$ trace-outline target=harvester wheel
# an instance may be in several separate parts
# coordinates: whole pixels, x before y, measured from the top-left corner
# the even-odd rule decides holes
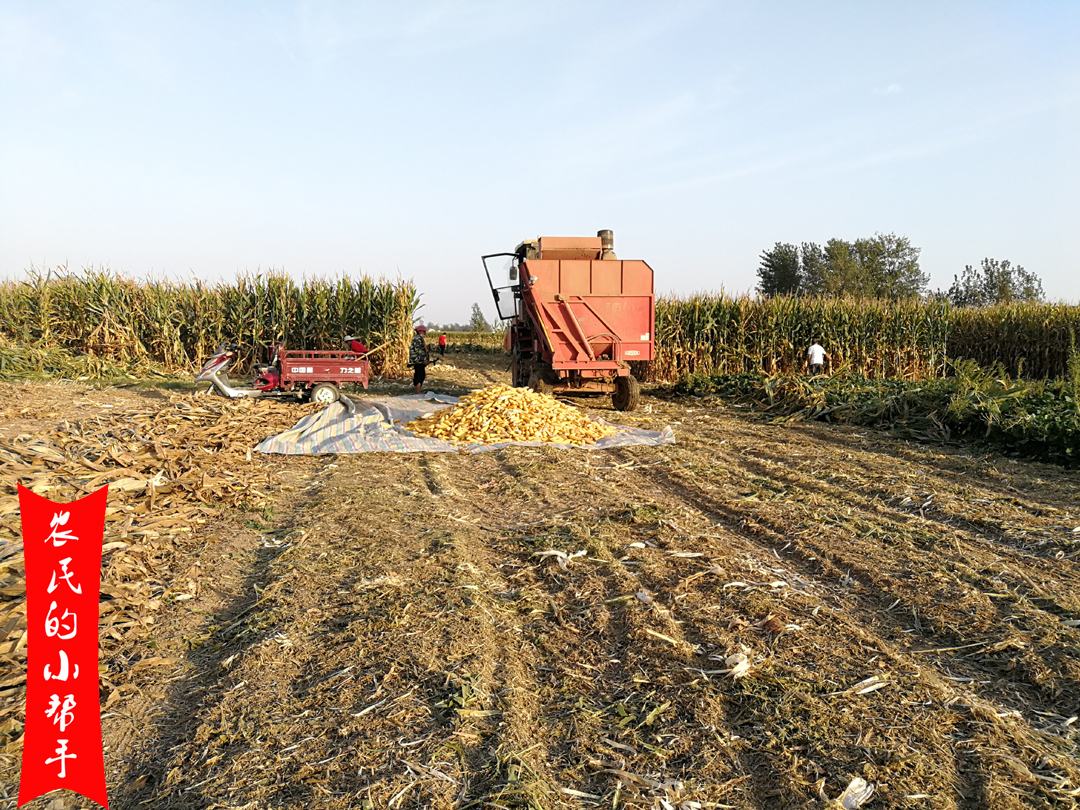
[[[638,405],[640,397],[640,386],[636,378],[631,375],[617,377],[615,381],[616,390],[612,395],[612,403],[616,410],[623,411],[634,411]]]
[[[313,386],[310,395],[310,401],[317,404],[325,406],[337,401],[340,397],[340,393],[338,389],[334,384],[328,383],[320,383]]]
[[[511,375],[511,385],[514,387],[525,387],[528,382],[524,375],[522,359],[515,353],[512,358],[510,371]]]

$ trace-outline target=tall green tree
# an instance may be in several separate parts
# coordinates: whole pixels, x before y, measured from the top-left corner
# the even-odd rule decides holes
[[[850,242],[835,237],[823,245],[803,242],[799,249],[790,244],[777,242],[773,248],[764,252],[757,272],[759,277],[758,290],[765,296],[801,293],[829,296],[849,296],[894,299],[923,296],[930,280],[919,266],[920,249],[913,246],[907,237],[880,233],[870,238],[863,238]]]
[[[759,280],[757,288],[762,295],[769,297],[780,295],[793,295],[799,293],[801,279],[798,247],[792,244],[777,242],[773,248],[762,253],[757,271]]]
[[[826,294],[828,271],[828,264],[825,251],[819,244],[803,242],[800,249],[800,277],[802,290],[807,293],[817,295]]]
[[[895,299],[921,296],[926,292],[929,280],[928,275],[922,271],[919,265],[920,249],[913,246],[907,237],[880,233],[869,239],[859,239],[854,244],[854,252],[861,270],[862,295],[880,298]]]
[[[894,299],[920,296],[925,292],[929,279],[919,266],[920,249],[913,246],[907,237],[880,233],[870,238],[861,238],[851,242],[837,238],[830,239],[823,247],[815,243],[803,243],[801,251],[801,266],[800,273],[803,289],[812,294],[837,296],[842,295]]]
[[[470,331],[475,332],[491,332],[492,328],[486,320],[478,303],[473,303],[470,321]]]
[[[863,270],[854,244],[838,238],[828,240],[824,248],[825,267],[824,286],[822,293],[835,296],[843,295],[866,296],[867,285]]]
[[[1008,260],[1000,261],[990,258],[984,258],[979,270],[968,265],[960,276],[954,276],[954,281],[946,295],[954,306],[981,306],[1019,301],[1042,301],[1044,296],[1041,280],[1034,273],[1027,271],[1020,265],[1013,266]]]

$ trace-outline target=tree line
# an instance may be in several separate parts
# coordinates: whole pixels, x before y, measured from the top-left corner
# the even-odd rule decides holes
[[[800,245],[779,242],[762,253],[757,271],[757,291],[767,297],[782,295],[850,296],[862,298],[900,299],[916,297],[946,298],[955,306],[980,306],[1018,301],[1042,301],[1044,295],[1040,279],[1033,273],[1007,260],[984,258],[980,267],[966,266],[962,274],[956,276],[948,290],[929,291],[929,276],[921,270],[919,263],[920,248],[914,246],[906,236],[879,233],[874,236],[851,241],[835,238],[823,244],[805,242]]]
[[[489,333],[494,331],[494,327],[486,319],[479,304],[473,303],[469,323],[448,323],[440,324],[430,323],[426,324],[429,330],[443,332],[466,332]]]

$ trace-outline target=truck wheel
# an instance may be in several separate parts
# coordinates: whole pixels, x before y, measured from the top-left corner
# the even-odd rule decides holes
[[[612,395],[612,403],[616,410],[623,411],[634,411],[638,405],[640,397],[640,385],[634,376],[617,377],[615,381],[616,390]]]
[[[325,406],[337,401],[340,397],[340,393],[336,385],[329,383],[319,383],[312,387],[310,394],[310,401],[317,404]]]

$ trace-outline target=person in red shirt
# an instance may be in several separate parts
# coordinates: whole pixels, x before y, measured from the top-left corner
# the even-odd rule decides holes
[[[444,333],[442,333],[439,338],[438,343],[439,348],[440,356],[445,356],[445,354],[447,343],[447,335]]]
[[[349,346],[349,350],[359,355],[363,355],[367,353],[368,350],[365,344],[359,340],[359,338],[351,336],[346,336],[343,341]]]

